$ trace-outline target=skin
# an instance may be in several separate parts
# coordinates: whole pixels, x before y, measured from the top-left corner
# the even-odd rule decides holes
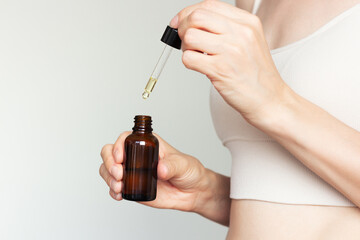
[[[229,177],[218,174],[204,167],[199,160],[189,155],[182,153],[174,148],[166,142],[159,136],[155,134],[159,141],[158,183],[157,188],[157,197],[154,201],[146,202],[138,202],[151,207],[169,209],[174,209],[182,211],[196,212],[205,217],[224,225],[229,226],[230,206],[230,201],[229,197],[230,191],[230,181]],[[104,146],[101,152],[101,156],[103,160],[99,170],[100,174],[110,188],[109,194],[113,198],[118,201],[122,200],[121,193],[123,185],[122,181],[123,175],[123,153],[124,139],[132,132],[125,132],[120,135],[115,144],[108,144]]]
[[[188,68],[205,74],[226,102],[241,114],[251,124],[269,135],[283,146],[301,162],[353,202],[357,207],[334,207],[281,204],[252,200],[229,200],[229,178],[207,169],[195,158],[178,151],[159,137],[160,145],[160,157],[158,171],[158,196],[155,201],[141,203],[153,207],[195,212],[209,219],[229,227],[228,239],[356,239],[360,234],[360,174],[360,132],[344,124],[319,107],[296,94],[281,78],[273,62],[269,51],[300,39],[310,34],[340,13],[353,6],[360,1],[315,1],[306,0],[297,2],[264,0],[255,16],[246,11],[225,3],[213,0],[209,0],[188,7],[179,12],[170,23],[179,30],[179,34],[183,42],[183,63]],[[104,147],[101,153],[104,163],[100,166],[100,174],[110,187],[110,195],[117,200],[121,200],[123,142],[129,131],[120,135],[115,144],[109,144]],[[249,11],[252,9],[253,1],[239,1],[238,5]]]

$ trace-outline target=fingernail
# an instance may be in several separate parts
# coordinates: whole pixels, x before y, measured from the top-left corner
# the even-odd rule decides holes
[[[170,25],[172,28],[177,28],[178,26],[178,15],[177,15],[171,20]]]

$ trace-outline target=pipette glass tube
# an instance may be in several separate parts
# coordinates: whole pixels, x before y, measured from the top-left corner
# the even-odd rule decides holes
[[[145,90],[142,95],[143,98],[146,99],[148,98],[150,94],[153,90],[155,85],[158,80],[161,73],[169,57],[172,50],[172,47],[168,45],[165,45],[164,49],[153,71],[151,75],[145,88]]]
[[[148,98],[153,90],[155,85],[158,80],[161,73],[168,59],[173,48],[180,49],[181,47],[181,40],[178,34],[178,33],[177,29],[172,28],[168,25],[165,30],[161,39],[161,41],[166,44],[165,45],[164,49],[149,79],[145,88],[145,90],[142,95],[143,98],[146,99]]]

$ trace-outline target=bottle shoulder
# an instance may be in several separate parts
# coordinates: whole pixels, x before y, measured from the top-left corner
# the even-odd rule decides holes
[[[156,137],[156,136],[151,133],[136,133],[133,132],[125,139],[125,143],[136,142],[141,142],[141,141],[158,144],[159,143],[157,138]]]

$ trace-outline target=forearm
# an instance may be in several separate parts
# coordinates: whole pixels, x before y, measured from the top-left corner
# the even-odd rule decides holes
[[[231,200],[230,199],[230,178],[226,176],[213,172],[212,170],[206,169],[206,175],[208,180],[209,186],[208,190],[200,194],[194,211],[195,212],[211,220],[223,225],[227,226],[229,225],[230,211]]]
[[[303,98],[287,88],[281,103],[278,104],[263,116],[261,122],[253,124],[268,134],[283,146],[306,166],[343,194],[356,205],[360,207],[360,133],[354,129],[346,125],[319,107]]]

